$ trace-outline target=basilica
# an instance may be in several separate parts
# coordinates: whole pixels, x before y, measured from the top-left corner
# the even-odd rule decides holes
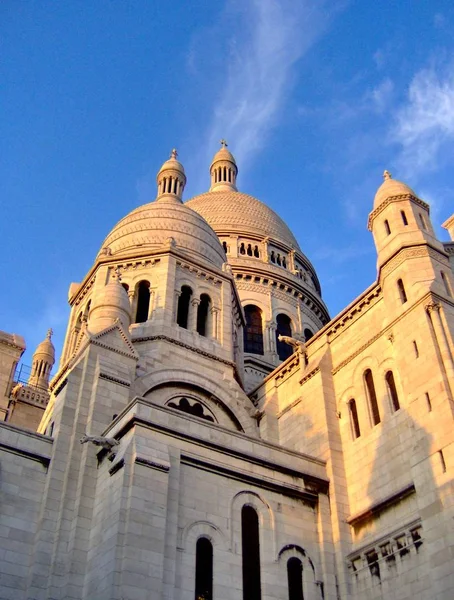
[[[84,280],[69,285],[70,316],[60,362],[51,378],[55,357],[51,330],[35,351],[29,378],[21,381],[16,367],[26,346],[21,334],[0,332],[0,600],[452,600],[454,591],[454,214],[444,224],[453,242],[440,242],[434,233],[429,206],[416,192],[387,172],[371,203],[368,224],[377,252],[377,280],[338,315],[330,318],[316,271],[285,222],[262,202],[238,189],[236,160],[223,141],[207,173],[207,192],[183,202],[186,174],[175,150],[158,171],[156,199],[131,211],[107,234]]]

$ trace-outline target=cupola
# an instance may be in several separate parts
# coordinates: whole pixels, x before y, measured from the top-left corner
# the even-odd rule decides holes
[[[210,191],[237,191],[236,182],[238,171],[235,159],[227,148],[227,143],[225,140],[221,140],[221,148],[214,157],[210,167],[211,183]]]
[[[162,166],[157,175],[157,183],[158,189],[156,201],[163,199],[174,199],[181,202],[184,188],[186,184],[186,177],[183,165],[177,160],[178,153],[177,153],[176,149],[173,149],[169,158]]]
[[[91,333],[96,333],[104,329],[119,320],[126,331],[128,331],[131,319],[130,310],[130,304],[127,293],[121,282],[120,274],[115,272],[111,274],[109,282],[95,294],[91,304],[88,323],[88,328]]]
[[[44,389],[48,388],[51,370],[55,362],[55,349],[51,339],[53,333],[52,329],[49,329],[45,340],[38,345],[33,355],[32,364],[32,369],[28,384],[28,385]]]

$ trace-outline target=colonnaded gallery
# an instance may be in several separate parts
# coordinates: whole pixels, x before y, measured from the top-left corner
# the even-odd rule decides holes
[[[55,352],[50,335],[36,348],[29,379],[19,378],[16,366],[26,346],[20,334],[0,333],[0,492],[0,598],[15,600],[326,600],[349,599],[426,600],[454,598],[454,284],[453,277],[454,241],[442,243],[435,236],[428,206],[412,189],[387,173],[371,204],[368,223],[378,255],[378,279],[336,317],[330,320],[315,270],[286,224],[267,205],[237,189],[237,164],[224,143],[210,165],[211,189],[183,204],[186,177],[175,151],[158,172],[156,199],[123,217],[100,245],[100,250],[83,281],[69,285],[70,317],[59,369],[50,381]],[[443,224],[454,240],[454,214]]]

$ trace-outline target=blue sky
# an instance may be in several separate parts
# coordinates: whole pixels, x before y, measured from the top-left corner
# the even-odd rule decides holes
[[[287,221],[318,272],[325,301],[333,317],[376,279],[376,253],[365,223],[385,168],[414,188],[419,195],[432,204],[432,220],[441,239],[449,239],[440,224],[452,214],[454,130],[454,9],[452,1],[403,0],[382,2],[303,0],[221,0],[111,2],[97,0],[68,2],[4,0],[0,9],[2,92],[1,96],[0,231],[2,246],[0,329],[24,335],[27,342],[26,364],[50,325],[55,331],[55,344],[59,353],[68,320],[67,290],[71,281],[82,281],[110,228],[134,207],[155,198],[155,174],[173,147],[177,147],[188,177],[185,199],[209,189],[209,163],[224,136],[239,165],[239,188],[267,203]]]

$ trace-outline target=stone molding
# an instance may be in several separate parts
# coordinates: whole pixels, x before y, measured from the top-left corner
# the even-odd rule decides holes
[[[379,514],[405,498],[415,493],[416,493],[414,482],[411,482],[399,490],[376,502],[366,509],[355,514],[347,518],[346,520],[349,525],[354,526],[361,522]]]
[[[153,336],[146,336],[133,339],[134,343],[141,343],[151,341],[162,340],[192,351],[199,354],[211,359],[229,366],[236,370],[236,365],[235,363],[219,357],[213,354],[195,347],[191,345],[174,339],[165,335],[157,335]]]
[[[222,279],[206,271],[191,264],[186,263],[178,259],[176,262],[177,268],[188,271],[192,274],[194,274],[197,278],[204,279],[213,283],[217,286],[220,286],[222,283]]]
[[[105,380],[113,382],[126,387],[130,387],[131,386],[131,382],[121,379],[105,373],[100,373],[98,378]]]
[[[367,310],[376,304],[380,300],[382,299],[382,290],[380,285],[377,282],[372,289],[341,315],[337,318],[335,322],[325,331],[330,341],[339,335],[343,331],[341,331],[345,326],[350,325],[359,319],[363,314]]]
[[[420,199],[416,197],[411,194],[399,194],[401,195],[390,196],[375,209],[370,213],[368,220],[368,230],[372,232],[372,224],[375,218],[391,203],[396,202],[408,200],[414,202],[426,210],[430,215],[430,209],[429,205]]]
[[[398,267],[405,261],[412,258],[429,257],[440,262],[440,256],[443,256],[442,252],[433,248],[429,245],[424,243],[416,246],[407,246],[400,249],[391,257],[386,262],[380,269],[379,278],[380,282],[394,270]]]

